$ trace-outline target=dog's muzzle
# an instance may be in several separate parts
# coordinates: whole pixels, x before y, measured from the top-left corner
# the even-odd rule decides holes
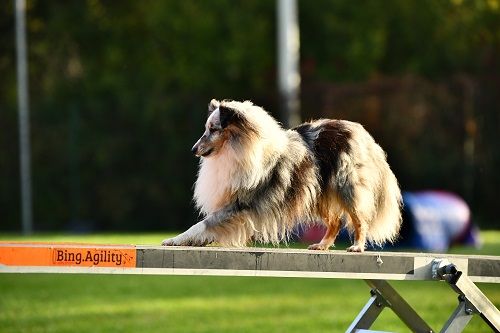
[[[204,145],[201,145],[200,147],[199,142],[192,147],[191,151],[195,156],[202,157],[206,157],[210,155],[214,150],[213,148],[207,148],[209,149],[204,148]]]

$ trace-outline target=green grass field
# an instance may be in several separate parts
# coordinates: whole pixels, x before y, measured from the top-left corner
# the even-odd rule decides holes
[[[353,280],[324,279],[272,278],[178,276],[140,276],[110,275],[0,274],[0,332],[199,332],[344,332],[369,297],[369,289],[363,281]],[[439,330],[457,304],[456,294],[444,283],[399,281],[391,283],[433,328]],[[166,236],[161,234],[104,234],[83,236],[54,234],[41,234],[29,238],[13,235],[0,235],[0,240],[61,241],[126,244],[157,244]],[[451,249],[455,253],[500,255],[500,232],[483,232],[484,247],[480,250],[465,248]],[[404,332],[409,331],[390,310],[386,309],[371,329]],[[493,284],[478,285],[496,306],[500,308],[500,286]],[[467,327],[466,332],[492,332],[476,315]]]

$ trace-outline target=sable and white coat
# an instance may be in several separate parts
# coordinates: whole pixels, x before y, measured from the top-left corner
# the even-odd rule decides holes
[[[277,243],[286,239],[298,223],[321,220],[327,225],[327,231],[321,242],[310,246],[310,249],[326,249],[332,246],[340,228],[344,225],[354,234],[354,244],[348,251],[364,251],[367,241],[380,245],[387,241],[393,241],[398,233],[401,221],[400,209],[401,196],[397,181],[388,164],[383,150],[360,124],[342,120],[323,119],[303,124],[293,129],[285,130],[264,110],[248,101],[242,102],[212,100],[209,105],[209,114],[203,135],[193,147],[193,153],[200,157],[200,166],[193,199],[205,218],[180,235],[164,241],[162,245],[187,245],[200,246],[214,242],[227,246],[244,246],[250,241],[257,241]]]

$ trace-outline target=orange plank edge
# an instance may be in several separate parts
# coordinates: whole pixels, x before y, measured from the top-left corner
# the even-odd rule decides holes
[[[79,267],[101,267],[132,268],[136,268],[136,247],[132,245],[101,245],[66,243],[32,243],[10,242],[0,242],[0,265],[15,266],[56,266]]]

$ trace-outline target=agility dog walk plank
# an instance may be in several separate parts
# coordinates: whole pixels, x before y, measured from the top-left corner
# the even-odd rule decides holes
[[[101,245],[91,244],[0,242],[0,273],[72,273],[127,274],[194,275],[300,277],[323,278],[363,279],[371,288],[369,301],[356,317],[346,332],[356,332],[369,329],[384,308],[389,307],[414,332],[434,332],[403,298],[385,281],[390,280],[423,280],[446,281],[459,296],[459,304],[440,332],[461,332],[476,313],[497,333],[500,329],[500,312],[473,282],[500,283],[500,256],[487,256],[385,252],[348,253],[343,251],[318,251],[287,249],[245,248],[234,249],[211,247],[166,247],[123,245]]]
[[[0,272],[23,273],[78,273],[133,274],[198,275],[274,276],[286,277],[340,278],[361,279],[408,280],[432,280],[431,265],[435,259],[446,258],[474,282],[487,282],[500,283],[500,256],[475,256],[417,253],[379,252],[349,253],[342,251],[317,251],[290,249],[247,248],[235,249],[208,247],[164,247],[121,245],[106,245],[63,243],[34,243],[0,242]]]

